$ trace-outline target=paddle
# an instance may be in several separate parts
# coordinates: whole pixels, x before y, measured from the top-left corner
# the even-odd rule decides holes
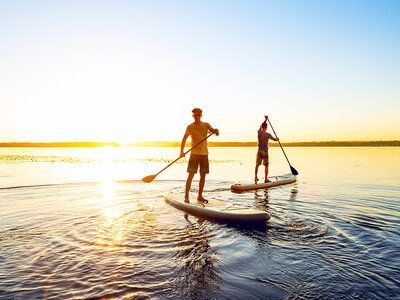
[[[281,144],[279,140],[278,141],[278,142],[282,150],[289,165],[292,173],[294,175],[298,175],[298,174],[297,170],[293,167],[291,165],[289,161]],[[276,138],[278,138],[278,137],[268,117],[269,116],[265,116],[265,119],[268,120],[269,123],[274,133]]]
[[[156,174],[147,176],[143,178],[142,179],[143,182],[149,183],[153,181],[158,174],[159,174],[169,167],[181,158],[181,156],[169,164],[164,168]],[[215,133],[211,133],[203,139],[191,148],[185,152],[184,153],[185,155],[200,144],[212,135]]]

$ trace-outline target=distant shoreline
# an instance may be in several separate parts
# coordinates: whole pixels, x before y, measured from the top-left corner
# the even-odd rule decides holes
[[[119,147],[119,144],[111,142],[57,142],[51,142],[47,143],[43,142],[9,142],[5,143],[0,143],[0,147],[11,147],[9,148],[18,147],[103,147],[108,146],[115,147]]]
[[[118,143],[108,142],[52,142],[48,143],[40,142],[14,142],[0,143],[0,147],[7,147],[11,148],[24,147],[107,147],[105,146],[112,147],[180,147],[180,142],[156,141],[158,142],[141,142],[119,145]],[[296,142],[282,143],[282,146],[287,147],[400,147],[400,140],[394,140],[392,141],[342,141],[300,142]],[[257,147],[257,142],[208,142],[208,147]],[[270,147],[279,147],[279,144],[275,142],[271,142]],[[190,147],[190,142],[185,145]]]
[[[305,142],[297,142],[281,143],[282,146],[287,147],[400,147],[400,140],[395,140],[393,141],[337,141]],[[139,142],[125,145],[123,146],[138,147],[180,147],[180,142]],[[256,142],[208,142],[208,147],[257,147],[258,143]],[[279,144],[276,142],[270,142],[269,145],[271,147],[279,147]],[[185,146],[190,146],[189,142]]]

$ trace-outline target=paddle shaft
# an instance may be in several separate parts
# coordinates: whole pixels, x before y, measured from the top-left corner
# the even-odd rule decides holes
[[[196,144],[191,148],[185,152],[184,153],[185,155],[200,144],[207,139],[212,135],[215,133],[211,133],[199,142]],[[153,176],[156,176],[162,172],[173,164],[181,158],[181,156],[179,157],[169,164],[164,168],[156,174]]]
[[[278,142],[281,148],[288,163],[290,167],[294,169],[295,170],[291,165],[285,152],[279,140],[278,141]],[[269,116],[267,119],[274,133],[276,138],[278,138],[278,137],[269,119]]]

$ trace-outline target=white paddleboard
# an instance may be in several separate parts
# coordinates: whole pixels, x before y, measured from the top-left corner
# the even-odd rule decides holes
[[[188,204],[184,202],[184,194],[167,192],[163,196],[166,202],[179,209],[200,217],[209,218],[230,222],[251,222],[264,221],[269,219],[270,215],[263,210],[235,205],[220,200],[208,199],[209,203],[204,203],[197,201],[194,195]]]
[[[296,181],[297,180],[297,176],[290,173],[291,174],[280,175],[282,176],[269,177],[274,180],[270,181],[272,182],[263,183],[265,182],[256,183],[258,184],[252,183],[248,183],[242,184],[240,183],[232,185],[231,188],[232,190],[237,191],[251,190],[256,189],[267,188],[280,185],[291,183]]]

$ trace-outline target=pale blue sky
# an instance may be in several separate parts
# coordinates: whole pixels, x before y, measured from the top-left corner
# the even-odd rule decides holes
[[[265,114],[269,114],[275,129],[283,141],[344,140],[385,140],[400,139],[400,1],[145,1],[0,1],[0,141],[79,141],[90,140],[123,142],[154,140],[180,140],[191,118],[191,108],[203,108],[203,119],[221,130],[220,141],[250,141],[256,138],[255,134]]]

